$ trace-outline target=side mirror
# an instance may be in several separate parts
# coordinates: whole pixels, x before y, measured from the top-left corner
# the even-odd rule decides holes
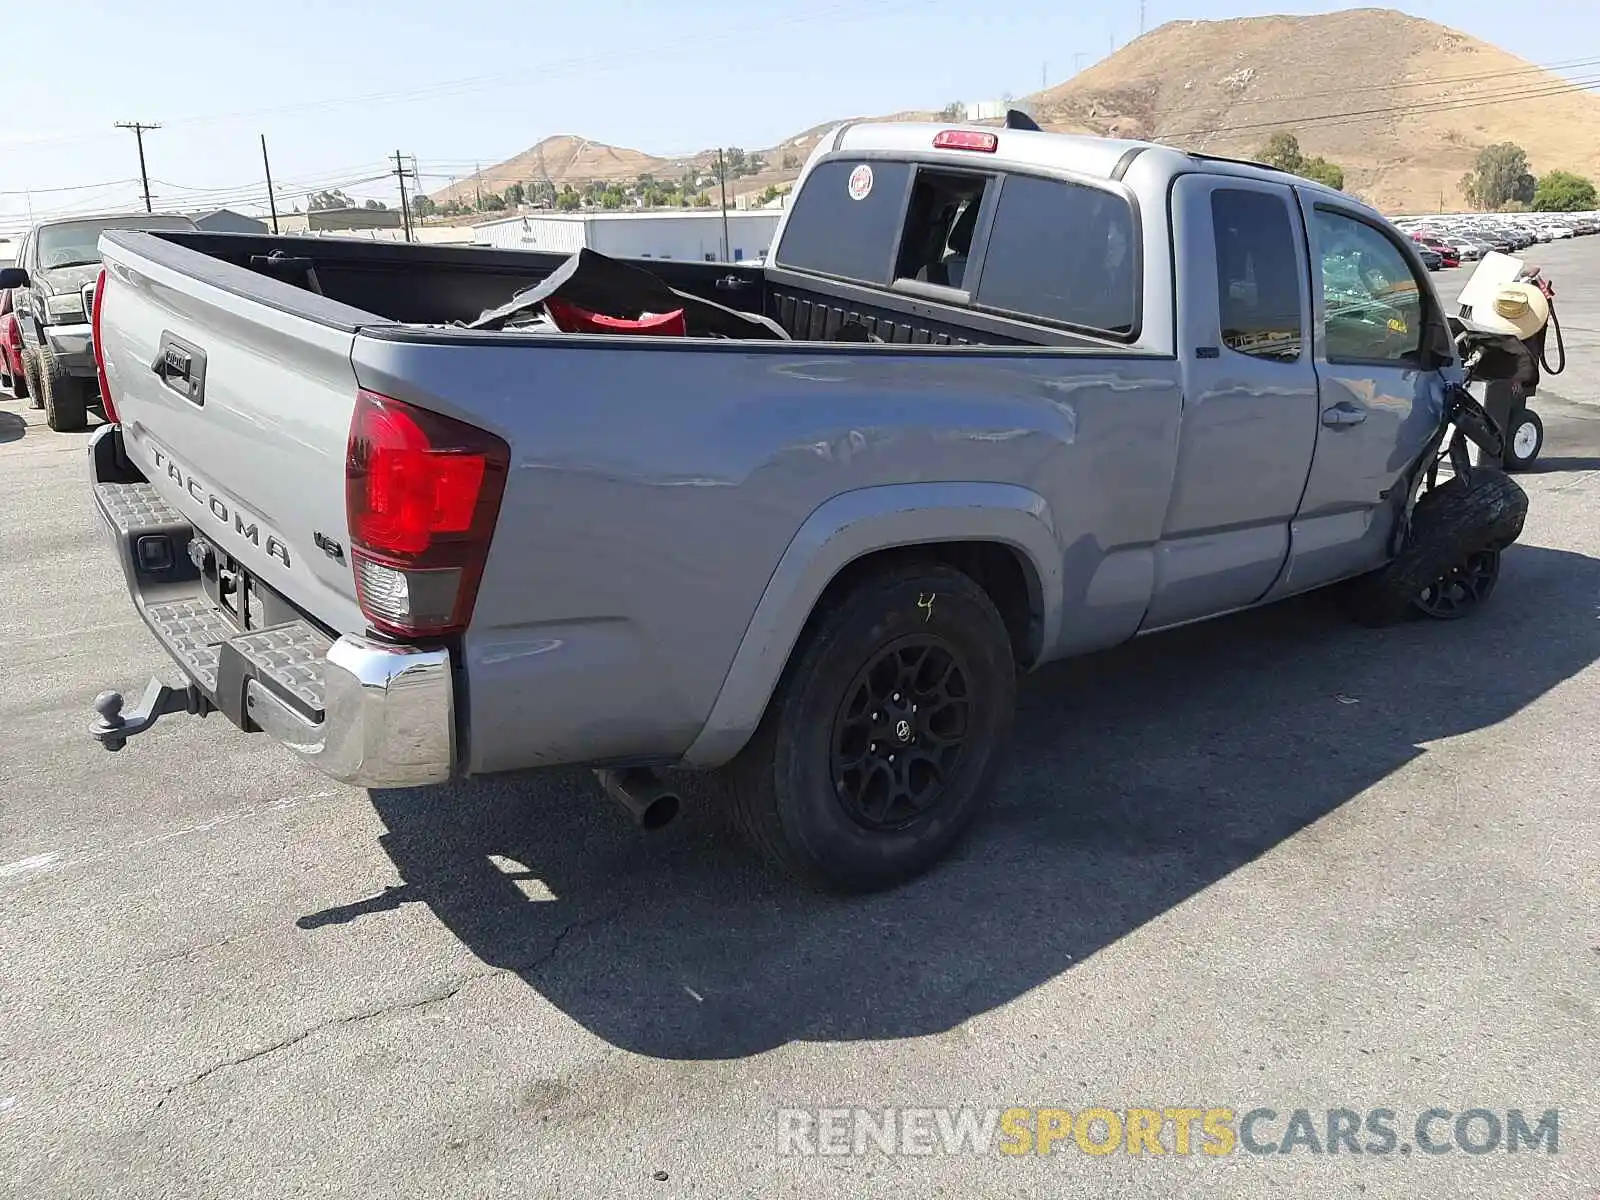
[[[7,290],[27,287],[29,283],[28,273],[23,267],[12,267],[0,268],[0,290]]]
[[[1431,318],[1426,324],[1420,352],[1422,370],[1439,370],[1456,360],[1456,344],[1448,322]]]

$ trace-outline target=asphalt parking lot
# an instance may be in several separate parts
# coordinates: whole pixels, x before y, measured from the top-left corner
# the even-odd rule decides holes
[[[991,816],[958,859],[906,890],[866,900],[818,899],[764,875],[703,805],[646,837],[578,771],[375,794],[334,785],[266,742],[210,720],[169,719],[113,757],[85,737],[93,696],[106,685],[132,691],[169,664],[132,612],[87,497],[82,435],[54,435],[24,403],[0,400],[0,780],[0,1194],[22,1197],[467,1196],[1402,1196],[1593,1198],[1599,1173],[1600,818],[1600,237],[1536,249],[1556,284],[1571,365],[1534,402],[1547,427],[1527,528],[1488,610],[1468,621],[1364,631],[1316,597],[1168,635],[1041,673],[1026,686],[1015,757]],[[1255,1141],[1275,1146],[1303,1107],[1321,1131],[1327,1109],[1392,1109],[1405,1151],[1091,1155],[1066,1138],[1052,1155],[779,1155],[779,1108],[1268,1108]],[[1481,1153],[1410,1146],[1413,1118],[1431,1108],[1559,1114],[1559,1146]],[[1448,301],[1465,271],[1439,277]]]

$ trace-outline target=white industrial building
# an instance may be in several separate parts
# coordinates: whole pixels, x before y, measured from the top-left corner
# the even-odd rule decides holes
[[[729,211],[696,209],[635,212],[533,213],[478,224],[473,227],[474,243],[495,247],[570,254],[584,248],[618,258],[652,258],[695,261],[736,261],[760,258],[768,251],[783,210]]]

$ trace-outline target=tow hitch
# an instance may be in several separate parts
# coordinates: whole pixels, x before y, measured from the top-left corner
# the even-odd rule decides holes
[[[97,697],[94,706],[99,716],[89,733],[109,751],[120,751],[131,737],[146,731],[163,715],[179,713],[204,717],[213,707],[193,682],[175,688],[153,677],[146,688],[137,709],[131,713],[123,713],[124,699],[120,693],[113,691],[103,692]]]

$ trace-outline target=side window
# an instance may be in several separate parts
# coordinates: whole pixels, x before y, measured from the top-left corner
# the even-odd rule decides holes
[[[880,285],[887,285],[901,228],[910,165],[904,162],[835,160],[819,164],[806,179],[795,200],[776,254],[776,265]]]
[[[1137,245],[1132,211],[1126,200],[1104,189],[1023,175],[1010,175],[1004,181],[984,258],[976,301],[980,306],[1120,336],[1131,336],[1137,327]]]
[[[1420,353],[1424,329],[1424,287],[1397,246],[1380,230],[1352,217],[1321,208],[1315,210],[1315,232],[1324,302],[1326,339],[1325,354],[1330,362],[1404,362]]]
[[[965,271],[987,183],[985,176],[925,169],[917,172],[893,277],[961,289],[967,284]]]
[[[1222,343],[1239,354],[1291,363],[1301,358],[1304,303],[1301,271],[1296,254],[1295,235],[1285,197],[1258,191],[1219,188],[1212,193],[1211,203],[1218,276],[1218,297]]]

